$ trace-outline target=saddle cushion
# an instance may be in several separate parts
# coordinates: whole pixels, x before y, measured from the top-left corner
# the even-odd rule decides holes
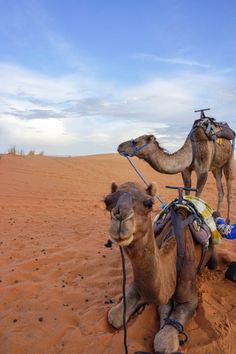
[[[211,236],[211,233],[209,228],[205,223],[199,224],[195,219],[193,222],[189,224],[189,227],[192,235],[195,241],[200,244],[204,246],[208,244]],[[154,233],[155,238],[158,238],[165,226],[171,219],[171,215],[169,211],[165,216],[165,214],[159,217],[155,218],[153,225]],[[169,233],[171,234],[166,235],[165,240],[169,238],[174,233]]]
[[[153,227],[155,238],[157,238],[171,218],[170,211],[170,206],[173,202],[177,206],[186,208],[189,212],[189,213],[194,215],[194,220],[189,226],[193,237],[199,244],[205,245],[208,243],[210,238],[211,238],[213,244],[217,244],[220,243],[222,238],[216,227],[215,221],[212,215],[214,211],[206,202],[199,198],[194,196],[185,196],[183,199],[182,204],[178,204],[178,200],[175,200],[169,204],[154,218],[153,223]]]

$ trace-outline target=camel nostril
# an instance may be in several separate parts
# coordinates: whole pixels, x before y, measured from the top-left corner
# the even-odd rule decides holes
[[[117,210],[113,210],[112,213],[112,218],[117,220],[122,221],[122,216],[119,209],[115,209]]]

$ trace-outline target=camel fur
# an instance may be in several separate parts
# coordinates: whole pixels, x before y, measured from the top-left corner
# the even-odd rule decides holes
[[[196,173],[197,177],[197,189],[196,196],[200,197],[207,180],[208,172],[211,171],[215,177],[218,195],[217,211],[220,211],[224,194],[222,182],[222,172],[224,173],[227,187],[227,222],[230,222],[230,210],[232,199],[232,187],[234,167],[234,160],[233,149],[230,140],[220,138],[220,144],[214,141],[208,139],[202,127],[198,127],[192,132],[191,137],[189,135],[184,144],[179,150],[172,154],[170,154],[161,147],[154,135],[143,135],[135,139],[124,142],[119,145],[118,150],[119,154],[125,154],[128,156],[136,156],[141,159],[143,159],[158,172],[168,174],[175,174],[181,172],[185,187],[191,188],[191,176],[193,169]]]
[[[173,233],[171,221],[167,223],[158,237],[158,246],[153,231],[151,214],[154,197],[156,193],[155,184],[151,184],[146,190],[136,183],[128,182],[118,187],[113,182],[110,194],[106,196],[105,201],[106,208],[111,214],[111,221],[109,229],[110,240],[123,247],[132,265],[133,273],[133,280],[126,291],[127,310],[126,321],[142,306],[146,304],[152,304],[159,305],[158,310],[160,317],[160,330],[154,338],[154,347],[155,353],[169,354],[177,351],[179,346],[179,332],[173,326],[165,325],[164,319],[168,317],[179,322],[184,326],[190,320],[194,313],[198,302],[197,285],[196,281],[197,275],[196,270],[201,258],[201,246],[194,241],[188,226],[184,227],[182,235],[184,239],[184,247],[185,253],[178,279],[176,268],[176,242],[175,237],[164,237],[169,233]],[[108,311],[108,322],[117,329],[121,328],[123,324],[123,303],[122,301]],[[215,256],[212,243],[209,248],[202,266],[215,266]],[[176,212],[181,219],[186,219],[188,213],[186,209],[180,207]]]

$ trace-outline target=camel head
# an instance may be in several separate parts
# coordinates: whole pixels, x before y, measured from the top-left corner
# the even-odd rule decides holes
[[[150,213],[152,209],[153,199],[156,193],[156,187],[155,183],[150,184],[146,190],[136,183],[128,182],[121,185],[119,187],[113,182],[111,186],[111,193],[106,196],[104,200],[107,209],[111,214],[111,221],[109,229],[109,236],[112,241],[121,246],[127,246],[144,236],[150,224]]]
[[[128,141],[122,143],[118,146],[117,151],[122,155],[126,155],[130,157],[135,156],[139,156],[137,157],[142,158],[147,150],[150,151],[150,150],[153,146],[157,144],[157,143],[156,139],[154,135],[143,135],[135,139],[132,139]]]

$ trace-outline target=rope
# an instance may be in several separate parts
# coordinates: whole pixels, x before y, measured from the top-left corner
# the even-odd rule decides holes
[[[132,167],[138,175],[142,180],[147,187],[149,186],[149,185],[142,175],[141,174],[137,169],[130,159],[129,158],[128,156],[124,155]],[[162,200],[157,194],[156,197],[161,204],[161,209],[162,209],[166,206],[164,202]]]
[[[123,284],[122,282],[123,303],[123,318],[124,336],[124,344],[125,354],[128,354],[127,335],[126,316],[126,292],[125,294],[126,286],[126,275],[125,262],[125,258],[123,248],[120,246],[119,246],[122,262]]]

